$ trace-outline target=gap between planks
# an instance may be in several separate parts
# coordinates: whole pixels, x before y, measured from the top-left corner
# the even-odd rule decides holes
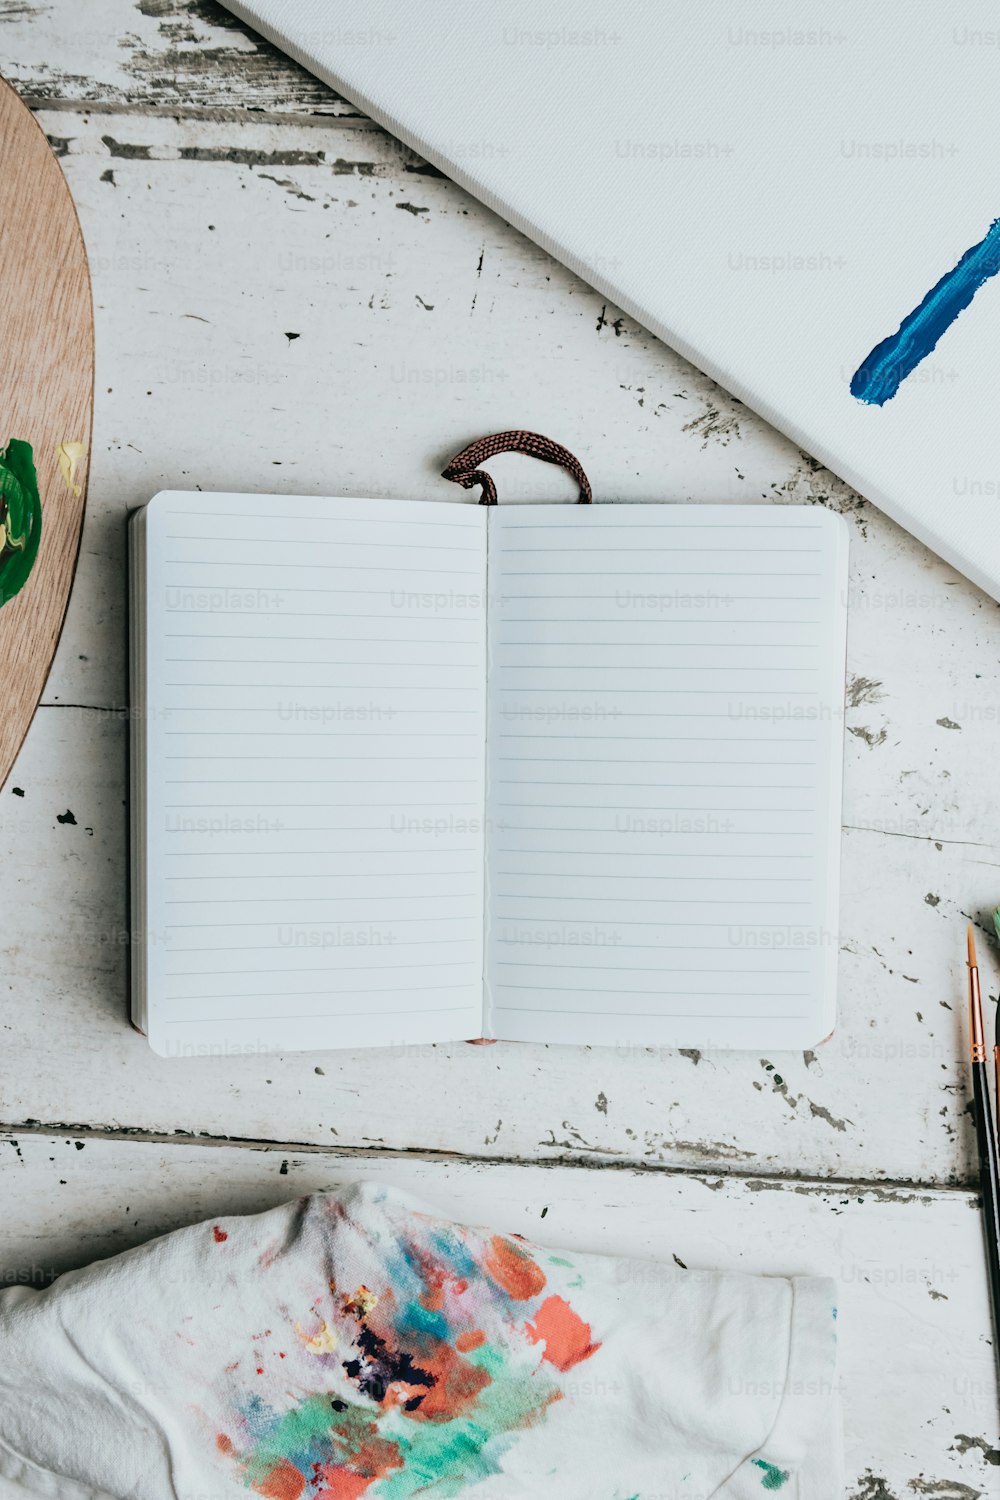
[[[143,119],[192,120],[210,123],[258,124],[271,126],[286,125],[327,128],[334,126],[356,131],[369,131],[395,139],[382,125],[362,113],[344,114],[317,110],[312,112],[261,110],[249,107],[139,104],[122,101],[87,101],[47,98],[18,89],[16,82],[11,82],[24,104],[35,114],[58,113]]]
[[[287,1156],[334,1155],[353,1160],[401,1160],[484,1168],[515,1167],[561,1169],[675,1177],[711,1185],[731,1181],[748,1187],[752,1191],[793,1191],[811,1195],[870,1198],[878,1202],[927,1202],[943,1196],[966,1198],[974,1205],[979,1194],[973,1185],[961,1182],[931,1183],[913,1179],[868,1179],[810,1176],[788,1172],[767,1173],[723,1167],[709,1172],[704,1167],[574,1155],[537,1159],[505,1154],[477,1155],[425,1147],[398,1148],[379,1146],[357,1147],[336,1143],[306,1143],[263,1138],[194,1134],[180,1129],[168,1134],[127,1127],[99,1127],[61,1122],[32,1121],[0,1123],[0,1143],[26,1136],[62,1136],[75,1139],[166,1146],[195,1146],[207,1148],[239,1148],[254,1152]]]

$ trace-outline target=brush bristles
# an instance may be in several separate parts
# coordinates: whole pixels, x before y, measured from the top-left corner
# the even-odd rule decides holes
[[[970,924],[967,929],[968,961],[970,967],[977,967],[977,962],[974,932],[973,926]]]

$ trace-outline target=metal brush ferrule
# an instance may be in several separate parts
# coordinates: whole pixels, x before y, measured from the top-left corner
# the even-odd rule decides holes
[[[973,1063],[984,1063],[986,1059],[986,1047],[984,1034],[978,968],[970,965],[969,972],[971,1032],[971,1059]]]

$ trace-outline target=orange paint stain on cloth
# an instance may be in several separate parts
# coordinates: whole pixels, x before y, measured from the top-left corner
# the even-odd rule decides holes
[[[526,1325],[525,1332],[532,1342],[545,1344],[544,1359],[563,1373],[590,1357],[602,1346],[592,1341],[592,1331],[590,1326],[580,1318],[563,1298],[553,1294],[544,1302],[536,1315],[534,1324]]]
[[[332,1469],[328,1468],[323,1472],[321,1481],[323,1488],[315,1492],[317,1500],[361,1500],[374,1481],[369,1477],[358,1475],[344,1468]]]
[[[286,1460],[281,1460],[265,1477],[253,1484],[253,1489],[268,1500],[298,1500],[306,1485],[305,1477],[299,1469]]]
[[[483,1267],[492,1279],[515,1300],[526,1301],[540,1294],[546,1283],[545,1274],[529,1254],[511,1241],[502,1236],[497,1235],[492,1237]]]
[[[376,1426],[371,1424],[356,1453],[351,1456],[350,1465],[330,1464],[318,1468],[315,1478],[315,1500],[360,1500],[376,1482],[403,1467],[404,1461],[396,1442],[379,1436]]]

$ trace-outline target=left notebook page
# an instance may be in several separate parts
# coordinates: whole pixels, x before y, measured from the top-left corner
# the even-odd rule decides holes
[[[133,734],[134,1018],[162,1056],[411,1044],[481,1035],[483,961],[486,527],[479,507],[448,503],[162,492],[133,521],[133,712],[142,732]]]

